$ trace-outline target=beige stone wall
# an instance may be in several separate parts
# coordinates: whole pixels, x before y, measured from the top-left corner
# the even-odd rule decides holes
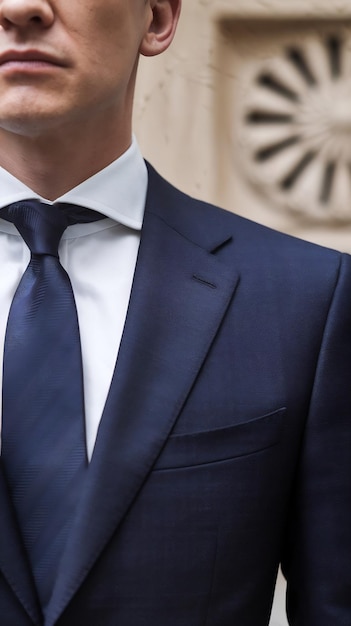
[[[142,59],[135,107],[135,129],[145,156],[170,180],[186,191],[273,227],[327,245],[351,251],[351,151],[351,15],[351,3],[343,0],[183,0],[183,11],[176,40],[168,52],[157,59]]]
[[[319,243],[351,252],[351,2],[347,0],[183,0],[183,13],[174,45],[167,53],[156,59],[142,59],[135,108],[135,130],[144,154],[164,176],[185,191],[270,226]],[[285,626],[284,583],[280,575],[270,626]]]

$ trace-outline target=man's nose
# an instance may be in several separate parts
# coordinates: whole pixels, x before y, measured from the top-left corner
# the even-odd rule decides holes
[[[50,27],[54,19],[54,13],[51,3],[47,0],[0,0],[0,25],[3,29],[8,30],[12,28],[26,29],[32,25],[39,25],[45,28]]]

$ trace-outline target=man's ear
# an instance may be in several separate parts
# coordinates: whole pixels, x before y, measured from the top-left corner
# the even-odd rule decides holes
[[[175,33],[179,17],[181,6],[181,0],[150,0],[150,7],[152,14],[152,18],[150,22],[149,27],[143,38],[140,48],[140,53],[145,56],[154,56],[159,54],[168,48],[172,41]]]

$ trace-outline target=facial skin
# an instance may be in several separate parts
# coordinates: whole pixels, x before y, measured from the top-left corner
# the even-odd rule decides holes
[[[0,0],[0,164],[3,164],[5,149],[21,145],[21,150],[26,150],[27,143],[34,155],[50,141],[54,143],[58,151],[63,140],[65,144],[84,138],[85,146],[88,138],[92,149],[103,142],[105,159],[111,160],[126,149],[130,143],[132,106],[136,73],[139,54],[151,56],[161,53],[172,41],[178,18],[181,0]],[[111,150],[105,145],[111,143]],[[112,151],[112,141],[116,147]]]

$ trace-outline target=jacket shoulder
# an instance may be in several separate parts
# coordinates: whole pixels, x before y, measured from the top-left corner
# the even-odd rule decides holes
[[[305,271],[308,266],[339,266],[342,256],[349,257],[337,251],[298,238],[278,231],[219,207],[192,197],[179,190],[159,175],[151,166],[147,163],[149,174],[149,189],[147,205],[148,210],[156,214],[179,232],[198,242],[206,241],[227,235],[234,240],[236,254],[258,260],[271,259],[278,263],[286,262],[290,266],[295,264],[304,266]]]

